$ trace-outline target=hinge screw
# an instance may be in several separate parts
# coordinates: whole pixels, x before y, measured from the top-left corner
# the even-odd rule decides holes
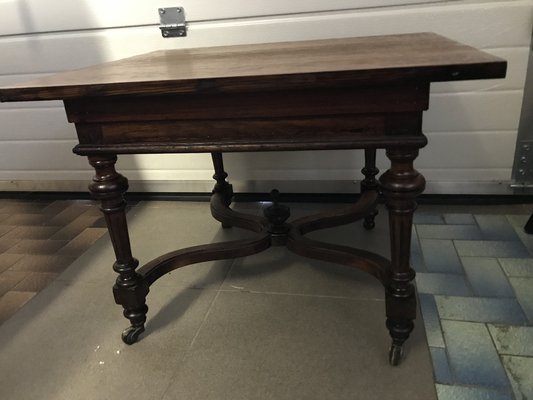
[[[176,10],[179,14],[182,10],[181,8],[177,8]]]
[[[169,32],[167,31],[163,31],[162,33],[164,37],[168,37],[169,36]]]
[[[166,9],[160,8],[159,7],[159,12],[161,15],[165,14],[166,11],[164,10]]]

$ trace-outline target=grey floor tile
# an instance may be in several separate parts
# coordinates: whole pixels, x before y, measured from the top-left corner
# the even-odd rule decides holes
[[[529,258],[500,258],[499,261],[507,276],[512,277],[528,277],[533,278],[533,259]]]
[[[438,213],[419,211],[414,213],[413,219],[413,223],[418,224],[444,224],[444,220],[442,216]]]
[[[421,239],[420,241],[426,267],[429,273],[430,272],[455,273],[460,274],[464,273],[463,268],[452,241],[451,240],[431,239]]]
[[[438,400],[515,400],[510,391],[493,389],[481,387],[470,387],[453,385],[455,386],[443,385],[437,384]]]
[[[467,385],[474,385],[494,387],[507,387],[509,383],[489,333],[485,325],[477,323],[443,320],[442,325],[448,354],[448,358],[457,383]]]
[[[274,247],[265,252],[238,260],[234,264],[227,279],[224,283],[224,289],[232,289],[265,292],[270,292],[363,298],[383,299],[384,293],[383,286],[371,275],[349,267],[310,259],[293,254],[283,247]],[[312,239],[365,249],[389,257],[388,225],[386,213],[381,212],[376,219],[376,227],[370,231],[365,230],[360,222],[334,228],[317,231],[307,235]],[[301,213],[305,215],[309,213],[308,209],[297,204],[291,204],[295,216]],[[314,205],[313,209],[321,211],[320,205]]]
[[[514,292],[509,283],[508,279],[503,272],[497,259],[484,257],[464,257],[461,259],[467,276],[472,287],[476,295],[483,297],[514,297]]]
[[[36,298],[0,327],[0,347],[2,355],[0,359],[0,398],[14,400],[53,399],[57,400],[86,399],[148,399],[159,400],[172,377],[180,367],[182,359],[202,323],[215,295],[215,291],[206,290],[176,289],[159,285],[149,294],[150,304],[149,317],[145,335],[141,341],[132,346],[123,345],[119,334],[127,325],[119,306],[114,304],[110,288],[97,284],[55,282],[38,294]],[[27,384],[27,376],[31,376],[32,384]]]
[[[386,212],[380,208],[380,212],[375,219],[375,228],[371,230],[366,230],[360,221],[338,227],[312,232],[306,236],[312,239],[319,240],[341,245],[350,246],[363,249],[377,253],[387,258],[390,258],[390,248],[389,231],[388,216]],[[301,211],[304,215],[308,214],[299,209],[295,209],[295,212]]]
[[[438,311],[434,297],[432,295],[424,294],[420,294],[419,297],[420,305],[428,342],[430,347],[445,347]]]
[[[464,213],[447,213],[443,215],[444,221],[445,219],[446,224],[465,225],[473,225],[477,223],[472,215],[473,214]]]
[[[435,296],[438,311],[441,318],[464,321],[503,323],[507,324],[524,325],[527,321],[519,304],[515,299],[492,298],[456,297],[446,296]]]
[[[476,240],[482,238],[481,232],[476,225],[417,225],[416,227],[418,234],[421,239],[467,239]]]
[[[489,324],[488,327],[499,354],[533,357],[533,326],[520,326],[498,325]]]
[[[474,257],[488,257],[511,258],[520,258],[529,257],[529,253],[521,241],[491,241],[485,240],[481,241],[469,240],[453,240],[458,253],[461,256]]]
[[[510,380],[516,400],[527,400],[533,398],[533,358],[527,357],[503,356],[502,359]]]
[[[463,276],[456,274],[430,273],[417,273],[416,280],[417,288],[419,293],[425,293],[437,295],[462,296],[469,296],[472,294],[470,289],[467,285]]]
[[[157,202],[142,202],[133,208],[128,214],[129,229],[133,255],[139,260],[142,265],[161,255],[181,248],[214,242],[235,240],[250,237],[250,233],[236,228],[228,229],[222,229],[219,223],[212,218],[208,211],[209,207],[208,203],[172,202],[163,202],[165,207],[159,207]],[[58,280],[67,281],[100,282],[111,286],[116,278],[116,274],[112,269],[112,265],[115,259],[112,248],[108,246],[98,246],[110,242],[106,234],[85,253],[80,257],[78,262],[59,276]],[[161,284],[176,287],[207,287],[212,285],[219,286],[227,273],[233,260],[207,262],[183,267],[161,278]]]
[[[383,310],[383,303],[374,301],[350,299],[319,298],[312,296],[274,295],[237,292],[220,292],[206,321],[184,361],[183,365],[165,394],[164,399],[263,399],[321,399],[353,399],[355,394],[359,398],[400,399],[435,399],[435,393],[428,350],[423,339],[421,327],[417,328],[407,345],[408,354],[400,368],[388,367],[386,354],[389,342],[382,318],[376,318]]]
[[[436,383],[443,384],[453,384],[454,380],[450,366],[448,361],[448,357],[445,348],[435,347],[430,347],[430,351],[432,359],[433,368],[434,370]]]
[[[528,319],[533,324],[533,278],[509,278],[510,282],[513,287],[516,294],[516,297]]]
[[[518,238],[512,226],[509,222],[505,215],[475,215],[475,218],[485,240],[506,241],[516,241]]]
[[[294,254],[283,248],[276,247],[254,256],[247,257],[234,263],[228,277],[222,287],[228,290],[240,290],[258,292],[304,294],[319,296],[329,296],[376,299],[384,300],[384,290],[382,284],[369,274],[344,266],[304,258]]]

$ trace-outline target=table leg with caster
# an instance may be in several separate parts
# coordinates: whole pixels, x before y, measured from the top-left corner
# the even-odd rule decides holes
[[[418,149],[400,148],[387,149],[387,156],[391,162],[391,168],[380,177],[380,182],[389,212],[389,217],[391,248],[391,263],[388,280],[385,285],[386,291],[386,301],[387,327],[392,338],[392,343],[389,355],[390,365],[398,365],[403,354],[403,345],[409,336],[414,327],[413,321],[416,316],[416,303],[415,290],[412,281],[415,276],[415,272],[410,266],[410,248],[413,213],[417,206],[415,199],[425,188],[425,179],[413,167],[413,162],[418,154]]]
[[[139,336],[144,330],[144,325],[148,309],[145,300],[149,290],[149,286],[136,271],[139,262],[132,256],[125,211],[126,203],[123,196],[129,186],[126,178],[115,171],[115,164],[118,158],[114,155],[103,155],[99,156],[89,156],[89,162],[94,168],[96,173],[91,184],[88,186],[93,197],[101,202],[101,209],[104,214],[116,257],[113,268],[119,275],[113,288],[115,302],[123,306],[124,310],[124,315],[132,325],[122,333],[122,340],[127,344],[132,344],[137,341]]]

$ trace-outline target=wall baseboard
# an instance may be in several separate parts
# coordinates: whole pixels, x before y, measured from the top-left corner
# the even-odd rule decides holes
[[[268,193],[274,188],[286,193],[332,193],[347,194],[359,192],[359,182],[346,180],[330,181],[316,180],[294,181],[283,181],[266,180],[262,181],[231,181],[235,192],[256,193]],[[466,195],[512,195],[514,190],[510,188],[511,181],[476,181],[472,182],[452,181],[428,181],[426,187],[425,194]],[[87,192],[88,181],[68,180],[53,181],[43,180],[14,180],[12,181],[0,181],[0,191],[7,192]],[[130,192],[147,193],[210,193],[213,186],[213,181],[202,180],[188,181],[130,181]]]

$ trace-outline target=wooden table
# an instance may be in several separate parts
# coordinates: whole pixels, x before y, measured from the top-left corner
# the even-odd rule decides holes
[[[412,216],[416,206],[415,197],[424,190],[425,180],[413,167],[413,162],[427,141],[422,132],[422,112],[428,108],[430,82],[438,81],[499,78],[505,77],[506,61],[432,33],[413,34],[179,50],[159,51],[75,71],[63,73],[0,89],[0,100],[10,101],[63,99],[69,122],[75,123],[79,141],[73,152],[87,156],[96,173],[88,189],[100,201],[116,256],[113,268],[119,274],[113,289],[116,302],[124,307],[124,315],[132,324],[121,335],[125,343],[133,344],[143,331],[148,309],[145,300],[151,284],[172,270],[204,261],[247,256],[264,250],[274,244],[284,244],[292,251],[303,256],[338,263],[368,272],[381,281],[386,293],[386,325],[392,338],[390,361],[394,366],[400,361],[403,344],[412,330],[416,312],[416,296],[412,283],[415,273],[409,263]],[[191,247],[163,255],[137,268],[139,263],[131,254],[123,195],[128,187],[127,179],[115,171],[116,154],[145,153],[186,153],[210,152],[213,158],[216,182],[211,201],[211,214],[226,227],[236,226],[256,233],[251,239]],[[233,193],[223,166],[222,152],[309,150],[364,149],[365,155],[361,196],[357,203],[336,212],[317,214],[286,223],[290,210],[275,200],[262,218],[233,211],[230,206]],[[320,242],[304,237],[309,232],[363,219],[366,229],[374,227],[375,203],[382,192],[389,212],[391,260],[363,250]],[[376,149],[385,149],[391,167],[377,180]]]

